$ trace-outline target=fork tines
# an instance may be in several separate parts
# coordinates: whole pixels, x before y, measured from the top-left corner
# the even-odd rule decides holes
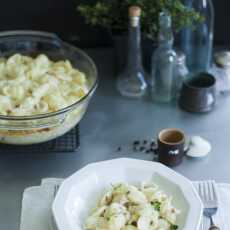
[[[216,190],[216,185],[215,181],[206,181],[202,182],[198,182],[198,190],[200,197],[203,202],[205,208],[216,208],[218,205],[218,198]]]

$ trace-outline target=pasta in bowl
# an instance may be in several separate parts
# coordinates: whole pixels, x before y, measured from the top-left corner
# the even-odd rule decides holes
[[[75,47],[63,42],[54,35],[40,32],[25,31],[23,32],[12,32],[0,33],[0,49],[2,56],[0,59],[0,142],[10,144],[31,144],[44,142],[55,138],[64,134],[76,125],[82,118],[87,108],[89,101],[93,94],[97,86],[97,71],[93,62],[86,54]]]
[[[181,175],[161,164],[156,162],[139,160],[135,159],[121,158],[89,164],[64,180],[58,191],[52,206],[53,216],[58,229],[63,230],[83,230],[87,229],[108,230],[158,230],[162,229],[193,230],[198,230],[201,222],[203,207],[198,195],[192,183]]]
[[[110,188],[99,201],[97,205],[93,210],[91,214],[87,219],[84,228],[86,230],[126,230],[174,230],[178,229],[176,222],[177,217],[181,211],[172,206],[172,197],[167,196],[163,191],[159,189],[157,185],[153,183],[142,183],[140,187],[138,187],[125,183],[117,183]]]

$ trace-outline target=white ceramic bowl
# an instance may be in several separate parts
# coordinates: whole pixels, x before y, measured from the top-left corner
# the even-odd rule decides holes
[[[52,209],[55,221],[59,230],[82,230],[82,227],[91,210],[107,188],[113,183],[120,182],[125,182],[136,185],[140,184],[140,182],[152,180],[169,195],[173,196],[174,203],[173,204],[182,211],[178,219],[179,230],[198,230],[200,225],[203,207],[198,195],[190,181],[162,164],[153,162],[123,158],[125,159],[119,159],[90,164],[77,172],[65,180],[60,188],[54,201]]]

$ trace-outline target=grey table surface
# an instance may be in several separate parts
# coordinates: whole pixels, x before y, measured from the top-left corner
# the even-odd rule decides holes
[[[208,139],[211,143],[213,148],[209,156],[201,160],[185,158],[183,164],[173,169],[192,180],[213,179],[219,182],[223,182],[230,183],[230,95],[219,96],[217,106],[213,112],[206,114],[192,114],[181,111],[175,103],[162,105],[152,103],[148,98],[140,100],[132,100],[123,98],[117,94],[115,87],[115,79],[113,75],[113,62],[111,50],[106,49],[102,50],[89,50],[88,52],[93,58],[97,64],[101,80],[99,87],[89,106],[87,113],[80,124],[81,148],[75,153],[67,153],[34,155],[16,154],[0,155],[0,230],[15,230],[19,229],[22,193],[26,187],[38,185],[43,177],[60,177],[65,178],[89,163],[104,160],[123,157],[128,157],[148,160],[152,160],[152,156],[142,153],[132,153],[128,147],[133,140],[137,139],[154,138],[161,129],[172,127],[183,129],[188,135],[200,135]],[[117,153],[116,148],[122,145],[122,151]]]

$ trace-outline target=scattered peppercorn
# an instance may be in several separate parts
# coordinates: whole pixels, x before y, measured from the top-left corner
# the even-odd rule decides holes
[[[142,151],[144,151],[146,148],[143,146],[141,146],[139,150]]]
[[[119,152],[123,149],[121,147],[118,147],[117,152]]]
[[[155,154],[156,155],[158,155],[157,149],[155,149],[151,148],[151,152]]]
[[[143,143],[145,145],[149,142],[146,140],[144,140]]]
[[[153,154],[157,155],[156,150],[156,146],[157,146],[155,141],[153,140],[141,139],[143,140],[136,140],[132,142],[132,147],[131,147],[133,152],[135,153],[136,152],[142,152],[148,154]],[[117,148],[117,152],[118,152],[122,151],[122,147],[121,146]]]
[[[133,145],[139,145],[140,143],[141,142],[137,140],[133,142]]]

